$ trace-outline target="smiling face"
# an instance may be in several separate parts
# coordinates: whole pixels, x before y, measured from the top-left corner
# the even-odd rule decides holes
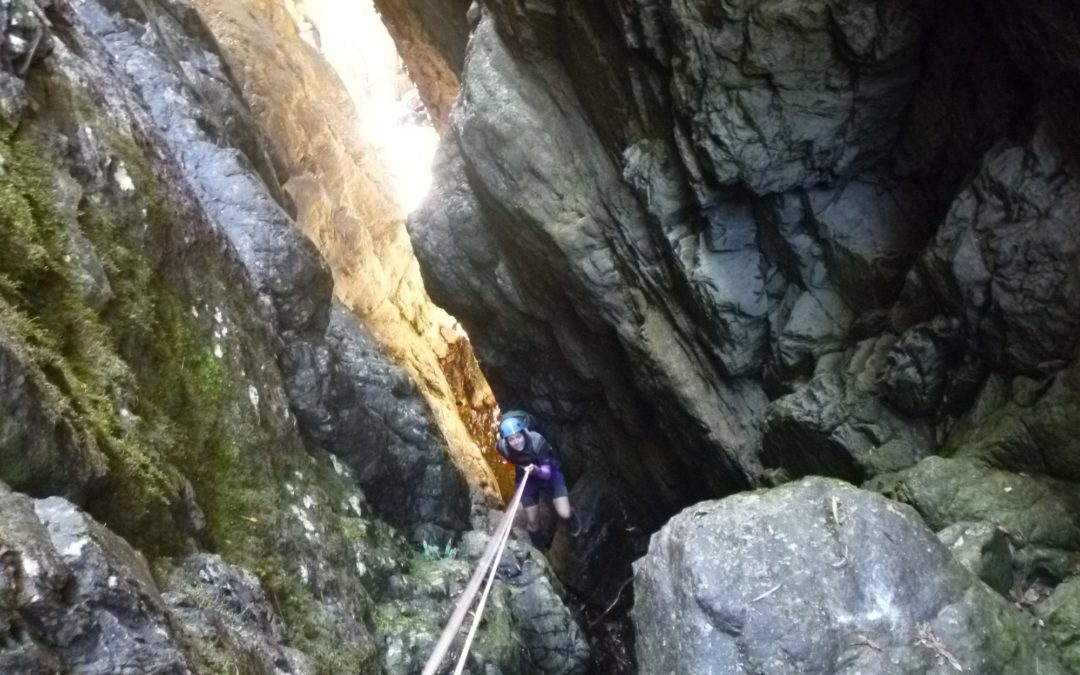
[[[525,447],[525,436],[524,432],[516,432],[505,438],[510,447],[516,451],[521,452]]]

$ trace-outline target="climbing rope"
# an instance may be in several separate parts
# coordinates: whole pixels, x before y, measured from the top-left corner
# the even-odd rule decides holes
[[[508,540],[515,516],[526,484],[533,467],[525,467],[525,474],[499,526],[484,552],[458,603],[423,670],[421,675],[434,675],[451,644],[490,566],[490,575],[481,600],[476,610],[471,628],[461,651],[455,674],[461,673],[477,627],[503,551]]]
[[[511,527],[503,527],[499,548],[499,553],[490,565],[490,570],[484,590],[474,612],[473,621],[462,648],[454,675],[461,675],[464,668],[471,645],[479,625],[485,605],[498,570],[502,552],[511,531]],[[508,522],[513,524],[512,519]]]

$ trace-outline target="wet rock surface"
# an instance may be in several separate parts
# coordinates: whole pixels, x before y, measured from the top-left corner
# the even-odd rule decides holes
[[[277,349],[292,407],[303,430],[328,448],[340,432],[328,425],[342,407],[358,403],[349,397],[333,401],[333,376],[344,360],[330,351],[326,335],[331,307],[331,275],[326,263],[284,207],[278,183],[256,170],[270,146],[247,113],[246,103],[229,87],[230,79],[217,55],[201,42],[204,33],[189,33],[167,13],[155,14],[153,28],[124,14],[113,14],[90,3],[79,8],[78,28],[88,31],[87,42],[101,50],[100,58],[119,64],[123,74],[140,87],[138,104],[150,118],[160,141],[175,158],[176,166],[195,202],[236,259],[257,296],[260,309],[282,339]],[[402,524],[438,521],[450,531],[461,530],[464,509],[459,498],[464,485],[460,470],[446,456],[447,448],[429,411],[418,401],[418,420],[429,429],[431,444],[419,439],[410,452],[431,454],[428,465],[442,467],[439,478],[421,491],[430,498],[425,513],[376,500],[376,507],[398,516]],[[219,141],[249,138],[245,155]],[[204,98],[220,102],[208,112],[200,105]],[[373,346],[368,355],[373,359],[388,359]],[[420,390],[411,390],[407,395],[421,400]],[[338,325],[357,319],[341,316]],[[196,26],[201,26],[194,15],[188,18]]]
[[[275,0],[250,0],[240,3],[200,0],[194,5],[210,33],[242,108],[249,109],[253,127],[275,162],[276,177],[302,237],[315,245],[333,280],[333,296],[360,318],[386,360],[394,362],[415,385],[414,397],[424,399],[425,427],[438,429],[454,461],[447,471],[460,473],[479,502],[494,498],[494,479],[473,438],[459,416],[455,400],[464,393],[453,389],[438,357],[450,348],[443,331],[453,327],[453,319],[431,304],[421,280],[385,156],[386,138],[370,138],[372,107],[382,104],[362,97],[353,101],[332,65],[360,72],[372,66],[331,52],[324,56],[298,35],[297,16],[310,10],[301,4],[284,7]],[[325,390],[326,370],[317,369],[326,359],[318,344],[293,346],[294,362],[301,365],[305,394]],[[312,430],[320,433],[326,401],[313,401]],[[453,15],[453,2],[441,10],[432,6],[426,13]],[[433,452],[429,447],[417,446],[411,451],[419,456]],[[459,480],[447,476],[446,484],[453,493]],[[454,494],[446,494],[452,510],[457,504]],[[322,17],[326,7],[312,15]]]
[[[682,551],[686,574],[659,574],[640,562],[637,625],[642,670],[841,672],[1056,672],[1000,593],[1042,618],[1052,642],[1074,664],[1071,591],[1080,542],[1077,532],[1077,234],[1075,9],[1064,0],[1024,5],[772,0],[758,3],[489,1],[385,6],[406,55],[438,120],[447,124],[435,191],[408,226],[433,296],[462,318],[501,403],[535,411],[560,449],[587,532],[578,542],[557,536],[550,555],[565,584],[616,623],[630,602],[618,596],[647,535],[688,504],[813,473],[844,477],[907,502],[997,594],[958,567],[907,511],[820,481],[736,498],[770,517],[745,519],[705,504],[699,520],[731,517],[684,545],[665,529],[654,540]],[[275,3],[126,3],[11,2],[0,4],[0,478],[35,497],[62,494],[148,553],[174,560],[180,570],[164,606],[137,555],[61,501],[32,516],[19,496],[0,526],[52,571],[22,572],[10,550],[0,551],[0,667],[16,672],[218,671],[250,651],[254,670],[416,669],[467,566],[461,560],[416,562],[406,541],[369,515],[380,513],[416,542],[444,542],[466,527],[469,494],[479,501],[492,485],[465,482],[457,450],[473,444],[433,401],[453,398],[427,345],[433,327],[399,218],[366,218],[348,185],[360,159],[322,129],[348,134],[344,95],[308,96],[288,75],[329,88],[335,77],[296,36],[290,13]],[[521,586],[506,576],[470,668],[493,672],[580,672],[590,657],[578,621],[545,571]],[[332,295],[373,322],[362,331],[331,300]],[[716,554],[718,535],[756,532]],[[687,606],[701,631],[672,629]],[[808,598],[832,612],[821,618],[797,604]],[[71,606],[57,589],[67,584],[86,600]],[[187,630],[170,633],[165,617],[183,615]],[[400,336],[412,357],[383,348]],[[685,511],[669,532],[696,527]],[[766,546],[779,532],[797,547]],[[84,536],[99,544],[67,556]],[[222,561],[187,556],[210,547]],[[277,621],[265,606],[286,597]],[[25,576],[42,595],[23,598]]]
[[[35,495],[62,494],[39,502],[3,491],[0,672],[29,672],[374,672],[384,667],[371,618],[394,574],[403,574],[414,548],[376,513],[386,511],[404,531],[446,539],[465,528],[470,494],[435,417],[407,374],[343,311],[330,338],[332,271],[294,221],[296,206],[278,186],[279,159],[261,134],[197,14],[184,4],[43,4],[53,37],[24,74],[3,63],[0,130],[0,374],[5,384],[0,423],[0,478]],[[385,468],[385,448],[423,485],[421,490],[363,494],[356,472],[328,452],[337,441]],[[385,422],[384,430],[361,429],[341,409]],[[517,645],[512,626],[494,642]],[[387,449],[381,440],[391,435],[401,443]],[[412,315],[422,333],[426,318]]]
[[[0,485],[0,510],[3,514],[2,539],[4,561],[2,622],[5,630],[0,657],[0,670],[7,673],[53,672],[57,670],[90,675],[129,671],[184,674],[192,672],[187,656],[173,638],[166,608],[143,557],[127,543],[59,497],[34,501]]]
[[[331,349],[336,358],[328,400],[331,404],[326,416],[333,429],[331,450],[353,468],[368,497],[389,522],[410,531],[416,543],[444,544],[465,529],[470,506],[468,487],[452,463],[446,443],[406,372],[383,355],[369,332],[342,306],[334,304],[328,333]]]

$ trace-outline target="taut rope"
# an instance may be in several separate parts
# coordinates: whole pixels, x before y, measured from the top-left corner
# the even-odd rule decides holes
[[[533,467],[525,467],[525,474],[499,526],[484,552],[458,603],[423,670],[421,675],[434,675],[452,642],[477,592],[487,570],[491,568],[490,576],[480,603],[477,608],[472,626],[463,647],[455,673],[460,674],[477,627],[504,548],[508,539],[518,507],[526,484]]]

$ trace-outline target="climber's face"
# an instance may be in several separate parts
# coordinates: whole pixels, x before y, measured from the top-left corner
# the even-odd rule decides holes
[[[517,432],[507,437],[506,440],[510,447],[516,451],[522,451],[525,447],[525,436],[524,432]]]

